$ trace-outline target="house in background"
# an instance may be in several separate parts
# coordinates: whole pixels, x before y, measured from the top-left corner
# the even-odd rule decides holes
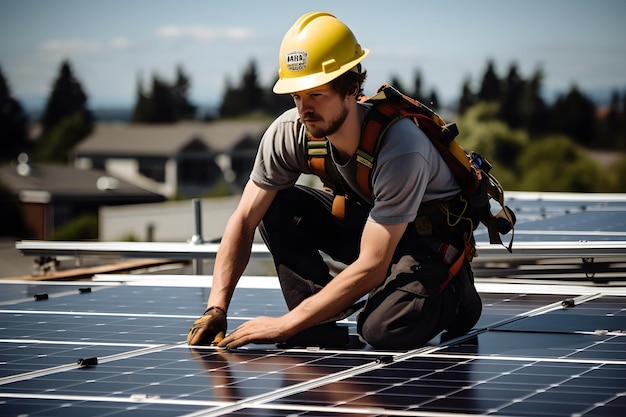
[[[99,170],[80,170],[71,166],[46,164],[31,165],[25,156],[21,154],[19,163],[8,163],[0,166],[0,182],[16,196],[26,227],[30,232],[30,236],[23,236],[38,239],[49,239],[57,229],[78,216],[85,214],[92,214],[97,216],[102,206],[161,202],[165,200],[164,196],[141,188]]]
[[[239,191],[247,179],[252,166],[260,138],[271,121],[265,120],[224,120],[212,122],[185,122],[169,125],[120,124],[100,123],[92,134],[76,147],[74,153],[75,166],[82,169],[93,168],[104,170],[110,175],[120,178],[143,188],[168,197],[190,198],[209,194],[218,187],[226,185],[232,193]]]

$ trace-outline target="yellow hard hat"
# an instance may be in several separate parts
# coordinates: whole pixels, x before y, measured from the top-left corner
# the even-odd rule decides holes
[[[273,91],[278,94],[285,94],[305,90],[326,84],[354,67],[369,54],[369,50],[362,48],[349,28],[330,13],[322,12],[311,12],[300,17],[285,35],[282,41],[280,51],[280,60],[279,79],[274,86]]]

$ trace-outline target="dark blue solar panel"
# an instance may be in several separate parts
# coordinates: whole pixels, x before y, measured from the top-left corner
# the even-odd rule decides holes
[[[201,313],[209,293],[208,288],[114,285],[93,285],[91,292],[78,291],[90,285],[84,282],[61,286],[44,283],[0,284],[0,416],[170,416],[174,415],[291,416],[338,416],[423,415],[568,416],[626,416],[626,292],[616,284],[568,288],[554,292],[515,291],[515,285],[482,293],[484,310],[480,320],[470,335],[446,342],[436,336],[426,347],[408,352],[377,352],[370,347],[339,351],[319,349],[278,349],[273,345],[253,345],[231,352],[208,348],[188,348],[183,341],[192,321]],[[626,240],[626,202],[509,200],[519,217],[515,241],[598,240]],[[278,285],[271,288],[237,288],[229,312],[229,329],[256,315],[278,316],[287,311]],[[98,358],[97,366],[80,368],[76,362],[82,358]],[[533,275],[540,279],[551,268],[541,265]],[[355,333],[355,315],[342,323]],[[573,307],[560,306],[565,299],[578,300]],[[48,300],[34,301],[35,294],[49,294]]]
[[[626,346],[618,334],[579,334],[601,323],[622,323],[625,315],[620,296],[607,296],[529,318],[524,314],[577,295],[483,294],[484,312],[475,334],[447,347],[411,354],[406,359],[392,360],[403,352],[346,351],[304,350],[280,350],[268,345],[227,352],[208,348],[190,349],[180,344],[191,321],[187,312],[177,314],[179,301],[187,298],[204,299],[207,291],[190,288],[112,287],[87,294],[71,293],[44,301],[30,301],[8,306],[2,313],[3,337],[25,341],[0,343],[0,411],[10,414],[38,412],[50,416],[86,415],[173,415],[222,409],[227,415],[340,415],[345,407],[356,415],[380,415],[384,410],[509,415],[569,415],[591,409],[596,415],[622,409],[621,396],[626,390]],[[262,309],[278,315],[284,310],[281,293],[275,289],[240,289],[237,293],[230,322],[233,326]],[[80,369],[75,361],[87,357],[99,357],[99,365]],[[161,306],[163,318],[140,315],[156,305]],[[573,394],[577,399],[560,408],[551,405]],[[258,403],[244,404],[250,398],[261,398],[262,408]],[[71,304],[74,311],[69,314],[63,309]],[[559,329],[554,327],[560,322],[569,324]],[[440,340],[436,338],[430,345],[433,349]],[[97,314],[94,306],[103,306]]]

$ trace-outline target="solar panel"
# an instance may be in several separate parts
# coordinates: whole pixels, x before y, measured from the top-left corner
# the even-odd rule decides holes
[[[626,416],[626,288],[619,282],[626,277],[619,271],[604,285],[570,280],[545,282],[534,279],[504,279],[493,275],[478,280],[477,287],[483,300],[483,314],[472,332],[450,341],[439,335],[422,348],[405,351],[378,351],[368,346],[337,350],[315,348],[283,349],[267,344],[226,351],[211,347],[189,347],[184,343],[186,332],[206,301],[211,281],[210,276],[154,275],[101,275],[89,282],[0,282],[0,415],[7,416],[329,416],[422,416],[441,417],[477,415],[512,416]],[[563,231],[558,240],[574,242],[580,238],[599,240],[622,240],[626,232],[623,217],[625,205],[585,202],[585,210],[578,208],[581,201],[563,201],[551,205],[543,201],[515,202],[523,207],[517,239],[532,245],[541,234],[532,231]],[[276,277],[245,277],[235,292],[229,311],[229,330],[257,315],[277,316],[287,312]],[[355,334],[355,315],[339,323]],[[619,245],[610,256],[619,258],[612,265],[626,262],[626,253],[620,256]]]

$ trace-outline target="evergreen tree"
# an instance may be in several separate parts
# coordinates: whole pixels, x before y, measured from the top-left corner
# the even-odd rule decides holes
[[[28,118],[21,105],[17,100],[12,97],[9,86],[0,68],[0,160],[8,160],[16,158],[19,153],[24,152],[28,150]]]
[[[178,120],[187,120],[194,119],[196,114],[197,106],[193,105],[188,99],[191,83],[189,76],[184,72],[183,67],[179,65],[176,70],[176,79],[172,89],[172,93],[174,97],[174,102]]]
[[[94,120],[91,112],[87,107],[87,97],[81,85],[74,76],[68,61],[63,61],[59,75],[55,82],[41,119],[42,132],[37,144],[35,155],[37,160],[52,162],[68,162],[70,153],[73,147],[90,134],[94,126]]]
[[[294,102],[292,97],[288,94],[275,94],[272,90],[274,85],[278,79],[277,76],[270,84],[269,88],[265,89],[264,97],[264,101],[266,105],[267,110],[270,114],[277,115],[289,109],[294,107]]]
[[[420,70],[415,72],[413,87],[413,91],[408,94],[412,96],[412,97],[420,101],[422,101],[424,97],[422,91],[422,79]]]
[[[242,77],[241,90],[242,95],[245,99],[242,104],[247,113],[251,113],[255,111],[259,111],[263,109],[263,93],[259,83],[257,67],[255,61],[251,61],[249,64]]]
[[[535,73],[530,80],[526,83],[525,96],[522,106],[522,112],[524,113],[525,123],[530,134],[537,135],[548,131],[550,124],[550,109],[542,97],[541,88],[542,90],[543,73],[539,68]]]
[[[621,116],[620,115],[621,112],[620,107],[620,99],[618,91],[613,91],[611,98],[609,109],[607,116],[606,116],[609,129],[612,135],[616,135],[619,133]]]
[[[409,92],[408,91],[404,86],[402,82],[398,77],[397,75],[393,75],[390,79],[390,85],[401,92],[406,94]],[[413,97],[416,98],[418,97]]]
[[[64,118],[76,112],[84,113],[91,120],[91,114],[87,108],[87,96],[78,80],[74,76],[71,69],[69,61],[64,61],[61,66],[59,75],[53,85],[52,91],[47,103],[41,119],[42,127],[44,133],[52,129]]]
[[[596,144],[600,147],[606,149],[623,149],[626,138],[624,134],[624,117],[621,105],[620,103],[621,97],[618,91],[614,90],[611,95],[610,103],[605,116],[598,121],[598,128],[596,131]]]
[[[219,113],[220,117],[234,117],[245,113],[247,109],[242,103],[242,96],[241,89],[234,87],[229,77],[227,77],[225,81],[225,92],[223,97],[222,102],[219,108]]]
[[[153,76],[152,89],[150,108],[151,109],[149,122],[154,123],[173,123],[178,120],[174,96],[173,97],[171,86],[156,76]]]
[[[471,82],[469,77],[465,79],[462,87],[462,91],[458,106],[458,111],[461,115],[465,113],[467,109],[468,109],[476,103],[476,97],[472,91],[470,86]]]
[[[264,90],[259,83],[257,68],[255,61],[251,61],[245,70],[238,86],[234,84],[228,76],[225,82],[225,92],[219,110],[220,117],[235,117],[255,113],[269,113],[273,114],[284,111],[287,108],[293,107],[293,102],[290,96],[286,95],[280,98],[272,96],[271,87],[269,93]]]
[[[500,110],[498,116],[512,128],[519,128],[522,124],[522,118],[521,107],[524,90],[524,81],[522,81],[518,73],[516,64],[512,64],[504,83],[504,90],[502,96]]]
[[[136,123],[173,123],[182,120],[194,119],[196,114],[197,107],[190,102],[188,98],[191,83],[189,77],[184,71],[182,67],[178,66],[176,70],[176,78],[174,83],[170,84],[156,75],[153,75],[151,89],[150,93],[144,92],[142,79],[138,78],[137,89],[137,96],[134,108],[132,121]]]
[[[568,135],[578,143],[584,146],[591,146],[593,143],[593,139],[595,115],[595,107],[592,101],[583,95],[577,86],[573,86],[568,94],[564,97],[559,97],[552,109],[552,118],[554,130]]]
[[[93,126],[92,121],[85,121],[86,113],[75,112],[64,118],[45,134],[47,135],[39,141],[45,140],[45,146],[38,146],[35,155],[37,161],[58,162],[67,163],[72,149],[83,139],[91,133]]]
[[[480,88],[478,94],[478,100],[491,101],[495,100],[499,100],[501,96],[501,88],[500,81],[495,71],[495,65],[493,60],[489,60],[486,71],[483,77]]]
[[[136,123],[146,122],[151,119],[150,101],[144,91],[143,86],[143,81],[141,77],[138,77],[137,84],[137,92],[135,105],[133,110],[132,121]]]

